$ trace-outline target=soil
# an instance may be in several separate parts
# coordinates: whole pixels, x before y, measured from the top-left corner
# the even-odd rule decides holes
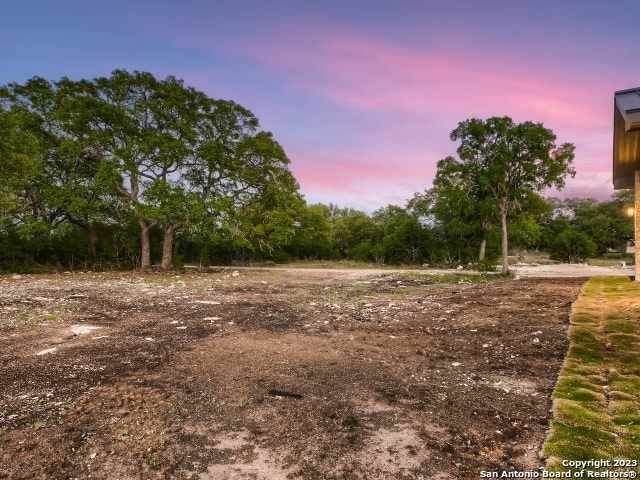
[[[439,283],[414,273],[370,271],[224,270],[179,275],[127,273],[80,273],[0,276],[0,478],[5,479],[297,479],[477,479],[481,471],[530,470],[543,466],[539,450],[549,426],[552,391],[568,345],[566,333],[570,308],[585,278],[522,278],[485,283],[462,281]]]

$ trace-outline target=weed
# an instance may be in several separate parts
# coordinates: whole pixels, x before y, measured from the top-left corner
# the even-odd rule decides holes
[[[159,469],[161,466],[161,461],[158,456],[157,456],[152,452],[148,452],[147,455],[147,462],[150,468],[153,469]]]

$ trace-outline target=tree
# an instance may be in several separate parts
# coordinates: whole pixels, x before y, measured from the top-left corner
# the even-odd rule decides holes
[[[620,252],[624,252],[629,239],[633,238],[633,219],[626,215],[626,207],[633,204],[633,190],[615,192],[610,201],[600,202],[594,199],[566,199],[562,205],[572,216],[571,223],[576,230],[587,234],[596,245],[597,252],[600,256],[610,250],[616,250]]]
[[[394,205],[390,205],[374,212],[372,218],[379,225],[382,235],[382,242],[374,246],[373,252],[379,257],[385,258],[392,263],[410,263],[414,264],[423,261],[427,253],[427,247],[431,240],[428,231],[420,223],[417,217],[410,214],[406,209]]]
[[[449,178],[456,176],[458,181],[467,192],[475,192],[475,198],[480,204],[488,200],[498,211],[501,230],[502,272],[508,273],[508,219],[522,210],[527,196],[551,187],[560,189],[564,186],[566,177],[576,175],[572,165],[575,147],[569,143],[564,143],[559,146],[555,145],[556,135],[540,123],[527,122],[516,124],[510,117],[492,117],[487,120],[473,119],[460,122],[450,135],[451,141],[461,141],[457,151],[459,159],[451,157],[439,162],[438,169]]]
[[[177,231],[187,225],[207,221],[222,223],[237,209],[276,186],[293,191],[299,188],[294,181],[285,181],[289,161],[281,147],[269,132],[259,131],[259,122],[251,112],[230,101],[212,99],[172,76],[160,81],[147,72],[115,70],[109,78],[99,78],[85,84],[85,93],[94,101],[85,105],[83,124],[88,125],[95,143],[111,167],[111,181],[119,196],[128,203],[138,219],[141,238],[141,269],[151,267],[150,230],[158,224],[163,229],[163,244],[161,268],[168,269],[172,266],[173,245]]]
[[[330,207],[322,204],[315,204],[311,205],[301,204],[299,209],[295,216],[295,234],[288,247],[291,255],[298,259],[325,259],[334,258],[338,253],[333,249],[330,238],[330,225],[328,219],[330,211]]]
[[[4,161],[11,160],[12,173],[6,177],[18,182],[22,188],[21,199],[24,207],[22,212],[15,212],[21,230],[27,235],[38,232],[47,233],[65,221],[74,224],[84,230],[90,243],[93,263],[99,262],[98,237],[93,224],[96,219],[104,217],[106,208],[114,206],[108,200],[110,193],[103,183],[102,172],[103,156],[88,143],[88,132],[82,118],[82,114],[85,104],[81,92],[82,82],[73,82],[65,78],[57,82],[51,82],[35,76],[22,85],[13,83],[0,89],[0,97],[7,110],[7,122],[2,122],[4,126],[13,129],[13,133],[6,136],[8,148],[0,148]],[[11,138],[20,138],[20,143],[10,147]]]
[[[430,207],[430,211],[435,221],[435,227],[447,248],[454,248],[458,253],[449,255],[458,261],[485,260],[487,242],[497,218],[497,211],[486,190],[479,185],[470,183],[468,178],[463,175],[456,160],[452,156],[439,161],[433,188],[427,191],[424,198],[428,200]],[[477,249],[477,258],[471,251]]]
[[[116,70],[108,77],[77,81],[65,78],[53,83],[36,76],[23,85],[13,83],[0,88],[0,173],[6,173],[5,183],[0,190],[0,205],[12,220],[2,222],[27,234],[52,232],[61,222],[72,223],[86,232],[96,262],[100,243],[95,225],[99,221],[117,223],[120,216],[135,217],[140,229],[140,267],[145,270],[151,266],[151,230],[159,227],[163,232],[162,269],[171,268],[176,232],[185,226],[204,225],[215,228],[226,223],[242,210],[245,219],[253,218],[243,223],[264,246],[281,243],[292,234],[292,221],[284,202],[279,203],[280,211],[265,215],[266,198],[295,198],[299,187],[288,170],[289,159],[270,133],[259,130],[259,122],[251,112],[230,101],[212,99],[171,76],[159,81],[151,73]]]
[[[551,258],[572,263],[584,260],[595,255],[597,249],[595,243],[585,233],[571,229],[562,231],[551,245]]]
[[[375,245],[380,237],[380,229],[372,219],[364,212],[353,209],[344,209],[339,212],[337,211],[332,212],[333,218],[331,222],[331,238],[333,244],[343,258],[351,258],[363,260],[366,256],[362,246],[357,248],[360,245],[364,244]]]

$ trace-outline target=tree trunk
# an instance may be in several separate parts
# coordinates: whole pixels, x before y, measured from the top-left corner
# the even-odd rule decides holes
[[[161,270],[168,270],[172,268],[173,246],[174,245],[175,233],[178,229],[180,227],[180,223],[172,224],[168,223],[165,227],[163,238],[163,252],[161,264]]]
[[[486,238],[482,238],[479,249],[479,262],[481,262],[485,259],[486,245],[487,241]]]
[[[509,269],[508,260],[508,243],[507,220],[507,210],[505,207],[501,207],[501,217],[502,239],[502,273],[504,274],[508,273]]]
[[[145,219],[139,217],[139,223],[141,230],[141,247],[142,245],[140,264],[140,269],[144,271],[151,268],[150,236],[150,230],[157,222],[148,223]]]
[[[91,252],[92,253],[93,267],[99,262],[99,241],[97,233],[95,229],[91,225],[87,225],[87,229],[86,230],[90,244]]]
[[[66,219],[71,223],[83,229],[87,234],[90,245],[92,260],[92,267],[95,267],[99,259],[99,239],[97,233],[95,229],[89,222],[86,218],[82,218],[78,219],[67,214]]]

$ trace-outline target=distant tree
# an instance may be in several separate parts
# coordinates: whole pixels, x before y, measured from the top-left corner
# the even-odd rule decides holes
[[[364,212],[353,209],[344,209],[338,215],[338,212],[332,212],[331,231],[331,239],[334,246],[340,253],[343,258],[354,258],[354,252],[359,260],[363,260],[363,249],[361,247],[353,251],[354,247],[366,243],[373,245],[377,243],[380,236],[380,230],[378,225]]]
[[[307,205],[301,205],[296,215],[295,228],[295,233],[288,247],[291,255],[298,259],[325,259],[334,258],[337,254],[331,242],[330,224],[328,219],[330,211],[330,206],[319,204]]]
[[[611,200],[603,202],[599,202],[594,199],[567,199],[563,206],[572,213],[571,223],[575,229],[588,235],[595,244],[599,255],[603,254],[610,250],[624,252],[629,239],[633,238],[633,219],[627,216],[625,207],[633,203],[633,191],[615,192]]]
[[[417,217],[411,214],[404,208],[392,204],[373,213],[372,218],[379,225],[382,235],[382,242],[375,246],[373,250],[379,261],[385,259],[392,263],[408,263],[413,264],[422,262],[428,254],[427,250],[431,242],[430,232],[422,225]]]
[[[473,192],[477,203],[482,204],[488,200],[498,210],[502,241],[502,273],[508,272],[508,222],[510,217],[522,211],[527,195],[538,192],[550,187],[563,188],[566,177],[575,175],[575,171],[571,165],[574,158],[574,146],[568,142],[556,147],[554,133],[539,123],[527,122],[516,124],[510,117],[493,117],[486,120],[472,119],[461,122],[451,134],[451,140],[461,142],[457,150],[459,159],[450,157],[438,163],[439,172],[459,184],[462,191]]]
[[[597,250],[596,245],[587,234],[573,229],[569,229],[561,232],[554,240],[551,246],[551,258],[571,263],[582,261],[594,256]]]

